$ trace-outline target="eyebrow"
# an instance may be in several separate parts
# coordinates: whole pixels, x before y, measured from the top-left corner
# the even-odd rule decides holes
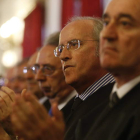
[[[123,18],[127,18],[131,20],[135,20],[134,19],[130,14],[120,13],[117,17],[117,19]],[[109,14],[105,13],[106,14],[103,14],[102,18],[105,19],[105,18],[109,18],[110,17]]]
[[[46,66],[51,68],[54,69],[56,68],[52,65],[48,64],[41,64],[44,68]],[[35,64],[32,66],[39,66],[40,68],[40,64]]]
[[[74,39],[70,39],[72,40],[67,41],[67,43],[71,43],[69,42],[76,40],[81,40],[76,38]],[[63,44],[59,44],[58,46],[65,45]]]
[[[135,20],[134,19],[130,14],[120,14],[118,17],[119,19],[125,17],[123,18],[127,18],[131,20]]]
[[[106,12],[104,15],[103,13],[102,19],[108,18],[109,16]]]

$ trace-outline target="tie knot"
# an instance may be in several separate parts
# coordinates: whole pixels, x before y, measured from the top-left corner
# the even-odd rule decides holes
[[[110,104],[110,107],[113,107],[119,100],[119,99],[116,92],[114,92],[111,97],[110,102],[109,106]]]
[[[76,110],[76,109],[82,102],[82,100],[78,97],[76,98],[75,99],[72,107],[72,111]]]

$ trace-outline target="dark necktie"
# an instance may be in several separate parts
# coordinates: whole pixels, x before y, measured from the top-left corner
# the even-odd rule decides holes
[[[74,101],[74,102],[72,106],[72,110],[71,108],[72,112],[75,111],[82,102],[82,101],[78,96]]]
[[[68,117],[67,118],[66,122],[67,122],[68,124],[69,120],[73,114],[76,109],[78,109],[79,105],[83,102],[78,96],[77,99],[76,97],[72,106],[71,111]]]
[[[116,92],[114,92],[111,97],[109,105],[111,108],[119,101],[119,99]]]

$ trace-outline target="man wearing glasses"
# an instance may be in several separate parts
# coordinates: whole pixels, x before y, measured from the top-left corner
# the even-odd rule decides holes
[[[33,55],[29,61],[28,66],[29,67],[24,67],[23,71],[27,74],[26,77],[29,81],[29,79],[34,77],[33,73],[36,74],[36,80],[40,81],[39,82],[39,85],[41,89],[44,93],[49,99],[50,103],[56,102],[58,103],[58,107],[63,113],[64,118],[65,120],[70,113],[71,107],[73,103],[74,99],[74,97],[77,93],[72,87],[66,84],[61,64],[60,59],[55,57],[54,54],[54,50],[57,45],[58,45],[59,37],[59,33],[53,33],[46,41],[44,47],[41,48],[38,54],[37,58],[36,63],[34,61],[36,57],[36,54]],[[6,87],[2,87],[1,91],[1,97],[3,98],[4,102],[0,102],[1,107],[0,114],[0,121],[3,119],[7,119],[7,117],[11,114],[12,110],[11,104],[15,101],[15,96],[14,92],[10,89]],[[4,139],[5,136],[8,137],[7,132],[8,131],[4,132],[0,134],[0,137]],[[44,113],[40,110],[36,112],[40,114],[40,115],[44,115]],[[49,114],[50,116],[54,116],[50,109]],[[13,131],[11,131],[13,138],[17,137],[13,135]],[[13,128],[11,124],[10,123],[9,129]],[[23,104],[23,107],[27,103],[19,102]],[[27,89],[27,94],[31,95]],[[40,120],[41,122],[45,119],[41,118]],[[28,124],[32,123],[33,118]],[[23,95],[26,99],[26,95],[23,94],[22,97]],[[33,101],[37,101],[35,97]],[[43,106],[44,111],[46,112],[46,110]],[[35,107],[37,106],[34,104],[35,105],[31,104]],[[33,66],[31,65],[35,63]],[[35,110],[33,112],[37,110],[35,108]],[[25,116],[23,114],[23,116],[21,118]],[[0,129],[4,129],[2,128],[0,127]],[[33,117],[37,116],[35,115],[36,116],[31,116]],[[34,91],[36,87],[35,86]],[[37,126],[36,129],[38,129]],[[54,128],[49,128],[52,129]]]
[[[32,68],[32,69],[36,75],[36,79],[39,83],[39,85],[41,89],[48,98],[51,104],[54,101],[58,103],[58,106],[59,110],[62,110],[64,115],[64,117],[65,119],[70,112],[71,107],[73,103],[73,97],[77,94],[75,90],[70,86],[66,84],[64,75],[62,69],[61,63],[59,58],[57,58],[52,54],[54,54],[54,50],[58,43],[59,39],[59,32],[51,35],[46,41],[44,47],[41,48],[38,54],[35,65]],[[51,109],[49,112],[51,116],[52,114]]]
[[[66,121],[66,125],[65,138],[67,140],[75,138],[75,134],[78,121],[86,114],[92,110],[92,109],[96,109],[95,113],[92,119],[94,120],[98,115],[104,107],[109,99],[110,87],[103,90],[102,89],[105,85],[110,83],[114,81],[113,77],[108,73],[100,67],[99,60],[99,54],[98,50],[99,42],[99,34],[101,30],[103,25],[100,19],[96,18],[88,17],[80,17],[73,20],[64,27],[61,32],[59,42],[59,46],[55,48],[54,54],[61,59],[62,67],[65,77],[65,82],[75,88],[78,93],[76,100],[75,98],[74,107],[78,100],[79,104],[72,110],[70,115]],[[21,117],[20,114],[16,113],[17,119],[13,121],[17,128],[19,133],[24,133],[24,136],[28,138],[28,139],[32,138],[36,140],[39,136],[39,139],[49,139],[54,140],[50,133],[51,129],[50,127],[54,128],[54,132],[56,130],[55,125],[59,130],[59,126],[63,126],[63,120],[59,117],[57,117],[57,113],[60,114],[56,108],[54,103],[53,110],[54,116],[55,117],[51,118],[45,113],[43,108],[38,106],[37,103],[33,102],[33,97],[30,101],[38,107],[40,112],[42,112],[44,119],[45,117],[44,123],[40,121],[41,117],[37,112],[34,115],[38,117],[34,120],[33,119],[33,124],[36,124],[40,131],[34,129],[32,124],[30,131],[25,134],[23,129],[19,128],[19,125],[21,122],[17,120]],[[18,105],[16,108],[21,111],[23,99],[19,98],[21,99],[15,101]],[[58,137],[57,139],[63,135],[63,131],[58,132],[54,136]],[[46,130],[46,134],[40,135],[42,130]],[[43,71],[43,62],[42,64],[42,71],[41,68],[38,72]],[[31,137],[30,136],[33,131],[35,135]],[[25,123],[21,126],[24,128],[26,124]],[[31,118],[27,115],[28,121]],[[57,68],[58,72],[60,67],[59,68],[56,64]],[[28,110],[22,110],[22,111],[28,112]],[[48,58],[52,56],[49,54]],[[26,109],[28,107],[24,104]],[[46,90],[49,94],[47,87]],[[60,121],[62,123],[56,123]],[[40,122],[37,125],[36,122]],[[47,125],[48,122],[51,125]],[[36,130],[39,133],[35,133]],[[86,126],[85,129],[86,132]],[[48,78],[49,81],[49,77]]]
[[[26,80],[27,84],[27,91],[25,91],[35,95],[38,99],[39,102],[44,105],[47,110],[51,109],[50,108],[50,104],[48,99],[44,94],[42,90],[40,89],[38,81],[35,79],[34,65],[36,62],[38,51],[34,53],[30,58],[27,64],[27,65],[28,66],[23,68],[23,72],[25,75]]]

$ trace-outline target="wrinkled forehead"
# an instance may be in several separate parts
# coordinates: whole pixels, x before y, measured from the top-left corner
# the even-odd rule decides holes
[[[42,47],[43,48],[39,51],[36,61],[36,63],[42,65],[43,64],[47,64],[55,66],[59,66],[57,67],[61,66],[61,62],[59,58],[54,56],[54,51],[55,47],[50,45],[49,45]]]
[[[91,38],[93,34],[93,29],[94,25],[93,21],[89,20],[76,20],[78,21],[74,21],[65,26],[61,31],[59,40],[59,44],[62,44],[67,42],[68,41],[75,39],[83,39],[91,37],[89,38]]]
[[[132,16],[133,18],[138,19],[139,19],[140,7],[140,0],[112,0],[108,5],[105,10],[104,13],[104,15],[114,16],[118,16],[120,14],[127,14]]]

